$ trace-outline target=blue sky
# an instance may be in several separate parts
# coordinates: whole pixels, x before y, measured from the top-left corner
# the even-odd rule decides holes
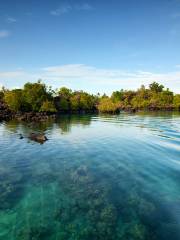
[[[23,86],[26,81],[35,81],[40,78],[46,83],[54,87],[66,86],[75,89],[82,89],[93,93],[100,92],[105,92],[110,93],[114,90],[123,88],[128,89],[135,89],[142,84],[147,85],[153,81],[158,81],[176,92],[180,93],[180,0],[110,0],[72,1],[64,1],[50,0],[52,1],[34,0],[29,1],[21,0],[1,0],[0,9],[0,86],[5,86],[10,88]]]

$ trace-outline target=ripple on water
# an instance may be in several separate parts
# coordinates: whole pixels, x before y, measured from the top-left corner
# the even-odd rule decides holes
[[[0,124],[0,232],[0,239],[53,239],[101,239],[105,240],[111,239],[156,240],[180,240],[180,234],[180,150],[180,115],[172,113],[141,114],[130,114],[90,116],[79,116],[63,117],[56,122],[49,122],[38,124],[19,124],[14,121]],[[42,145],[28,140],[28,134],[35,131],[44,132],[50,140]],[[19,139],[19,133],[24,135],[24,139]]]

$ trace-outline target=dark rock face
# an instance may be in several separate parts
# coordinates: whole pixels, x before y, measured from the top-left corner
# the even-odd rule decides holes
[[[39,113],[31,112],[27,112],[29,113],[19,113],[15,114],[15,118],[20,121],[34,122],[45,121],[49,119],[50,118],[54,118],[55,120],[56,116],[57,115],[53,114],[50,115],[45,112]]]
[[[35,122],[45,121],[52,117],[54,119],[58,116],[55,114],[51,114],[44,112],[15,112],[11,111],[8,107],[4,102],[0,100],[0,121],[7,121],[13,119],[17,119],[18,121]]]
[[[40,142],[38,143],[43,143],[48,140],[46,136],[44,134],[36,133],[32,133],[29,135],[29,139],[33,141]]]
[[[125,108],[124,111],[129,113],[133,113],[137,112],[137,109],[133,108]]]
[[[13,115],[13,113],[9,110],[7,106],[4,102],[0,101],[0,121],[8,120],[12,119]]]

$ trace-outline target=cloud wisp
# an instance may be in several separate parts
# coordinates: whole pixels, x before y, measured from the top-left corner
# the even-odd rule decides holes
[[[10,35],[10,31],[6,30],[0,30],[0,38],[5,38],[9,36]]]
[[[180,71],[171,72],[163,73],[157,73],[144,71],[140,70],[134,71],[125,71],[117,69],[101,69],[81,64],[71,64],[73,65],[68,65],[48,67],[43,69],[43,79],[51,79],[55,81],[66,80],[72,80],[75,82],[82,82],[80,83],[86,82],[87,86],[96,85],[100,86],[103,88],[109,89],[109,87],[116,89],[124,88],[125,89],[135,89],[139,87],[143,84],[147,86],[149,84],[154,81],[159,82],[172,89],[180,92]]]
[[[74,11],[88,11],[93,9],[93,8],[90,4],[86,3],[82,4],[73,4],[75,5],[71,4],[72,5],[68,4],[64,4],[57,8],[58,9],[52,10],[51,9],[50,14],[54,16],[58,16],[69,13],[69,12]]]
[[[71,64],[67,65],[55,66],[48,67],[32,72],[25,71],[19,70],[11,72],[0,72],[0,83],[8,87],[15,87],[15,83],[21,86],[27,81],[36,81],[41,78],[46,84],[51,85],[55,88],[63,86],[66,86],[76,90],[80,89],[88,91],[94,93],[101,92],[101,93],[105,92],[109,94],[114,90],[122,89],[135,89],[139,88],[142,84],[147,86],[154,81],[156,81],[162,84],[177,93],[180,93],[180,71],[174,71],[170,72],[162,73],[149,72],[140,70],[134,71],[125,71],[117,69],[103,69],[90,66],[82,64]]]
[[[69,5],[65,5],[63,6],[62,6],[56,9],[51,11],[50,14],[54,16],[59,16],[63,14],[65,14],[71,11],[72,9],[73,8]]]
[[[7,17],[6,20],[8,23],[13,23],[17,22],[17,19],[16,19],[12,17]]]
[[[0,72],[0,79],[7,78],[14,78],[14,79],[25,74],[25,72],[21,71],[9,71],[7,72]]]
[[[79,4],[78,6],[78,4],[74,6],[74,9],[82,11],[81,10],[87,11],[90,10],[93,10],[93,8],[90,4],[86,3],[82,4]]]

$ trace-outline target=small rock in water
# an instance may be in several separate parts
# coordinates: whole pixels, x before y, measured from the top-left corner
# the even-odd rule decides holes
[[[22,134],[19,134],[19,139],[23,139],[24,138]]]
[[[29,135],[29,139],[40,143],[43,143],[48,140],[46,136],[44,134],[36,133],[32,133]]]

